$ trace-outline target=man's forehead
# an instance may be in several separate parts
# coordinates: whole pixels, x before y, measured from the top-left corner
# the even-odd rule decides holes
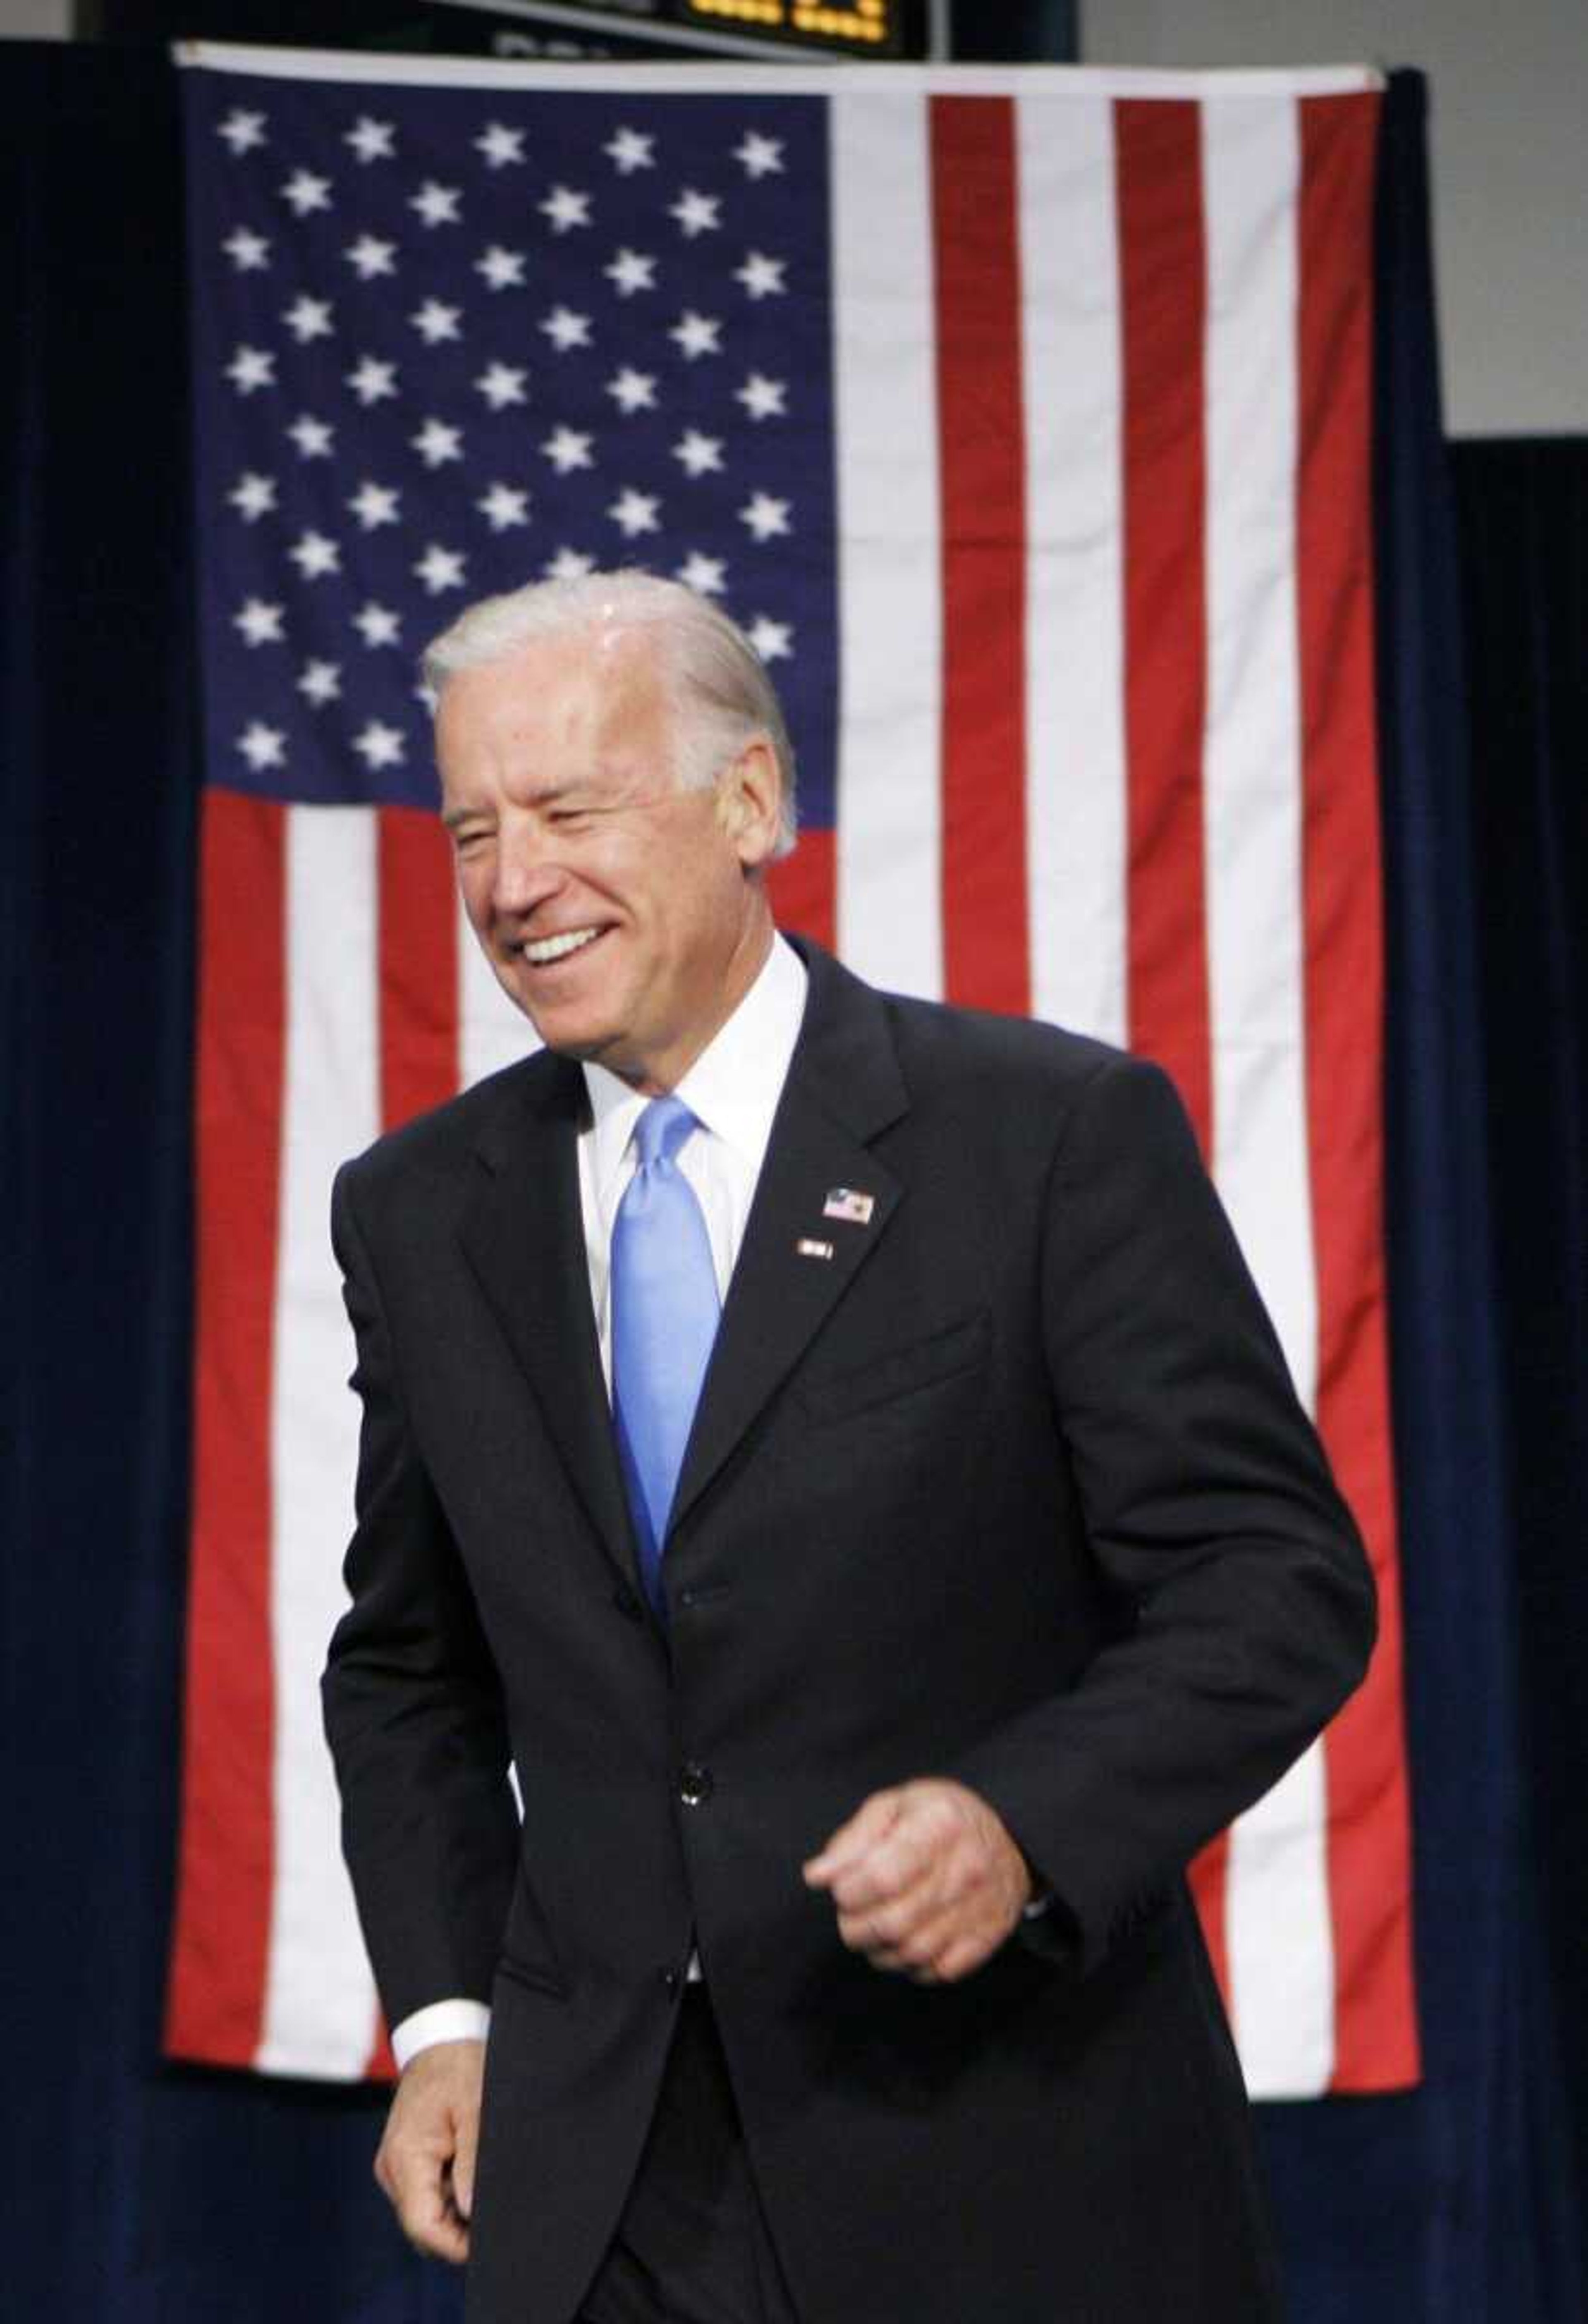
[[[443,729],[448,724],[448,707],[488,708],[494,722],[539,724],[549,718],[573,726],[605,724],[610,718],[642,715],[660,700],[664,676],[654,634],[633,625],[603,624],[531,640],[499,659],[457,672],[442,690],[438,716]]]

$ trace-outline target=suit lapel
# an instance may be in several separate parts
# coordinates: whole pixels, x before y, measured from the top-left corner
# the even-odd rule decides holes
[[[680,1475],[670,1523],[675,1528],[728,1461],[767,1402],[875,1250],[902,1194],[867,1142],[906,1111],[908,1102],[882,1000],[825,954],[801,944],[810,977],[805,1019],[777,1115]],[[869,1194],[873,1207],[865,1223],[823,1216],[826,1197],[842,1187]]]
[[[632,1536],[602,1371],[585,1250],[577,1172],[577,1137],[585,1093],[578,1065],[544,1052],[527,1066],[475,1148],[475,1182],[460,1223],[459,1240],[479,1286],[544,1414],[550,1437],[607,1552],[626,1581],[634,1573]]]

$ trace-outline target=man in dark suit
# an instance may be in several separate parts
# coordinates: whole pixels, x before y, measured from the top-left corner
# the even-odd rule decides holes
[[[475,2324],[1065,2324],[1277,2318],[1280,2309],[1239,2070],[1181,1875],[1192,1852],[1273,1782],[1360,1678],[1373,1630],[1370,1573],[1169,1086],[1154,1068],[1054,1028],[884,997],[772,929],[763,871],[791,834],[790,757],[765,673],[721,615],[672,584],[600,575],[477,606],[431,650],[444,808],[472,926],[547,1048],[379,1144],[339,1176],[334,1209],[365,1406],[350,1591],[325,1681],[350,1868],[402,2071],[376,2170],[420,2247],[468,2260]]]

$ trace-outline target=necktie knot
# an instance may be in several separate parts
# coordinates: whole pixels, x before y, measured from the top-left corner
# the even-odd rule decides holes
[[[638,1117],[632,1132],[639,1170],[647,1171],[659,1164],[669,1167],[697,1121],[688,1106],[675,1094],[651,1100]]]

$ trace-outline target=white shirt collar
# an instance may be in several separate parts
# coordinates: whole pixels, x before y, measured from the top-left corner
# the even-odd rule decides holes
[[[759,1171],[799,1031],[808,980],[804,964],[786,941],[775,932],[766,962],[740,1003],[681,1079],[676,1092],[706,1130],[740,1153],[752,1171]],[[586,1061],[583,1069],[591,1108],[596,1184],[604,1203],[620,1170],[638,1115],[649,1100],[600,1063]]]

